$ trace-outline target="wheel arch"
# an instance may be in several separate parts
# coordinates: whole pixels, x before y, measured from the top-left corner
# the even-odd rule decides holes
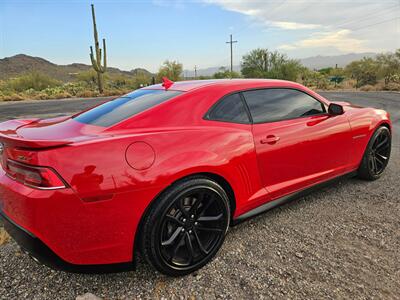
[[[235,193],[231,185],[226,178],[218,174],[210,172],[199,172],[186,175],[174,181],[157,194],[151,201],[147,206],[143,214],[142,215],[136,230],[135,232],[133,252],[133,260],[137,259],[135,253],[139,252],[141,248],[141,237],[143,226],[144,220],[152,206],[155,204],[157,199],[164,193],[173,185],[182,181],[188,180],[193,178],[206,178],[216,182],[222,187],[227,194],[230,206],[231,220],[233,219],[233,216],[236,209],[236,202]]]
[[[386,127],[387,129],[388,127],[389,132],[392,133],[392,129],[390,124],[388,124],[390,123],[386,121],[382,121],[382,122],[377,125],[379,126],[376,126],[376,129],[382,126]]]

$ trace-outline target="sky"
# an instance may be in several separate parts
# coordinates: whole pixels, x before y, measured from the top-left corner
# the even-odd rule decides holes
[[[126,70],[142,67],[154,72],[167,59],[180,61],[186,69],[228,66],[230,62],[229,35],[233,33],[233,38],[239,42],[234,44],[234,64],[239,64],[242,56],[253,49],[260,47],[285,53],[292,58],[301,58],[319,55],[334,55],[352,53],[392,51],[400,47],[400,0],[262,0],[200,0],[196,1],[168,0],[131,1],[125,0],[95,0],[91,1],[81,0],[0,0],[0,58],[7,57],[22,53],[29,55],[42,57],[57,64],[67,64],[75,62],[90,64],[89,46],[93,44],[93,32],[90,7],[91,2],[95,4],[97,24],[100,38],[106,38],[108,57],[108,65]]]

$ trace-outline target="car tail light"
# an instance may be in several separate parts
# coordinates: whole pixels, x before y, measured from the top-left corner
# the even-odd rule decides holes
[[[24,164],[11,160],[7,160],[5,169],[8,176],[17,181],[22,183],[27,186],[34,188],[41,189],[61,189],[66,187],[65,183],[53,169],[45,167],[38,167]]]

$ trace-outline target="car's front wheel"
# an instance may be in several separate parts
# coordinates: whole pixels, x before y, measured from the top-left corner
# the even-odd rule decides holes
[[[365,151],[361,164],[358,170],[358,176],[363,179],[370,180],[376,180],[381,176],[385,169],[389,161],[391,150],[391,134],[389,129],[385,126],[381,126],[375,131],[370,140]]]
[[[222,187],[215,182],[207,178],[199,177],[182,181],[173,185],[157,199],[151,206],[145,217],[142,229],[142,253],[148,262],[161,272],[171,276],[180,276],[188,274],[200,268],[209,262],[215,255],[223,243],[230,221],[230,212],[228,196]]]

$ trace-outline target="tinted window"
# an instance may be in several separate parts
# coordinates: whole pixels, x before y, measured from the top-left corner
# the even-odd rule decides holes
[[[182,93],[177,91],[153,90],[137,90],[131,93],[103,104],[87,111],[75,117],[75,120],[83,123],[100,126],[107,127],[111,126],[134,115],[170,99]]]
[[[305,93],[296,90],[288,89],[266,89],[262,90],[258,90],[242,92],[248,105],[254,122],[257,123],[269,122],[320,114],[325,112],[325,107],[318,101]]]
[[[208,115],[208,119],[215,120],[232,122],[239,123],[249,123],[249,119],[242,100],[239,94],[233,94],[225,97],[216,104]]]

